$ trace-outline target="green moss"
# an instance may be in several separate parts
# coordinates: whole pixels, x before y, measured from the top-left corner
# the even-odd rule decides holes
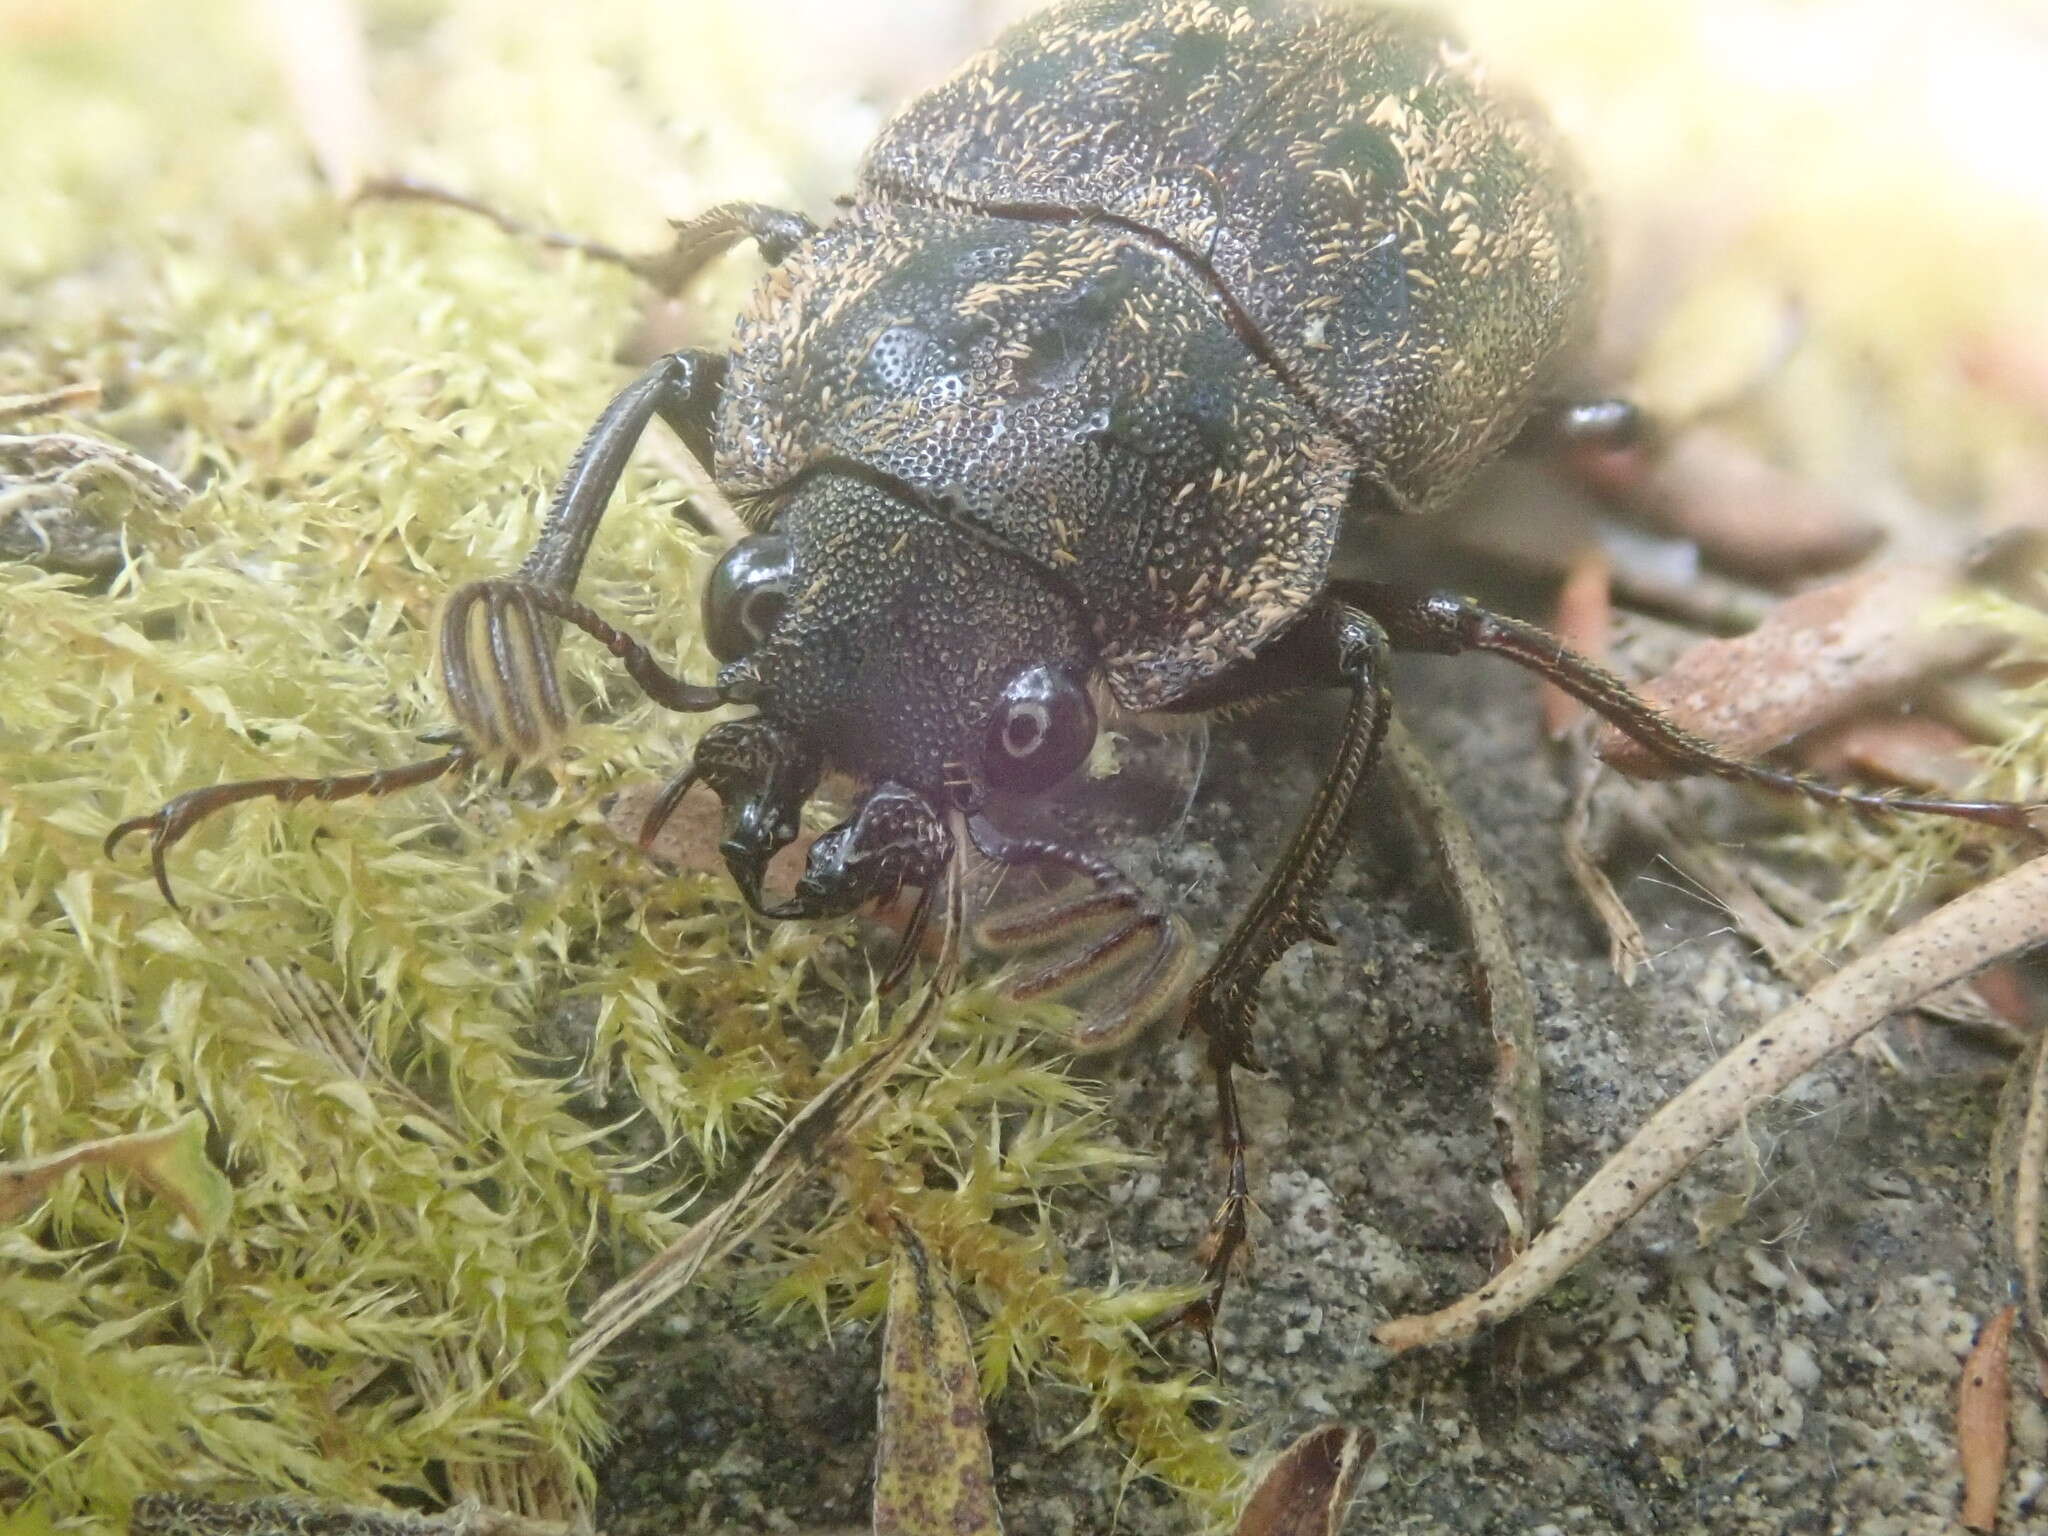
[[[131,561],[108,592],[0,563],[0,1159],[42,1154],[204,1110],[234,1197],[225,1235],[200,1243],[163,1202],[100,1177],[75,1178],[0,1232],[0,1504],[27,1498],[68,1526],[106,1527],[144,1490],[305,1492],[342,1499],[472,1494],[540,1516],[583,1508],[605,1419],[601,1386],[586,1381],[532,1414],[577,1327],[573,1284],[599,1245],[633,1259],[671,1239],[693,1197],[745,1163],[843,1050],[882,1027],[864,974],[843,980],[843,934],[750,927],[723,881],[663,878],[606,832],[596,803],[614,785],[671,772],[688,743],[586,645],[565,646],[566,677],[590,725],[543,774],[340,806],[252,804],[208,823],[170,856],[183,915],[164,906],[135,841],[110,862],[97,846],[113,822],[215,779],[336,772],[425,756],[417,735],[446,723],[432,680],[435,607],[460,582],[516,564],[551,483],[620,377],[607,355],[634,323],[635,288],[617,272],[540,252],[469,218],[412,207],[340,210],[313,181],[243,7],[50,8],[50,30],[0,54],[18,196],[0,246],[0,395],[97,378],[108,404],[55,426],[131,443],[195,487],[182,508],[103,488],[95,513],[119,521]],[[1043,1372],[1087,1388],[1145,1466],[1216,1497],[1236,1474],[1217,1437],[1186,1424],[1187,1383],[1145,1380],[1128,1317],[1147,1303],[1075,1285],[1062,1272],[1051,1207],[1061,1187],[1127,1161],[1040,1039],[1048,1018],[977,991],[957,1001],[941,1046],[870,1125],[840,1197],[814,1228],[771,1232],[780,1259],[737,1280],[771,1307],[871,1311],[881,1246],[859,1210],[869,1192],[905,1200],[980,1301],[988,1383]],[[595,158],[556,215],[597,235],[654,242],[662,209],[643,197],[617,229],[632,166],[683,150],[647,136],[645,104],[604,89],[614,75],[533,72],[551,24],[530,4],[425,18],[375,7],[379,26],[420,31],[385,63],[394,138],[463,160],[463,184],[503,194],[488,125],[460,108],[495,87]],[[687,604],[707,552],[665,512],[681,488],[636,472],[600,543],[584,592],[696,673],[708,669]],[[604,23],[647,89],[718,88],[652,4]],[[590,1083],[625,1092],[657,1140],[571,1112]],[[726,152],[744,168],[789,152],[730,111]],[[561,1019],[589,1020],[584,1059],[560,1059]],[[406,96],[406,72],[452,65],[446,89]]]

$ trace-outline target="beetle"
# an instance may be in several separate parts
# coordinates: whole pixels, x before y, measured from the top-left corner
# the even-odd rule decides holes
[[[1682,771],[1713,774],[1874,811],[1923,810],[2024,829],[2023,806],[1892,798],[1832,788],[1726,755],[1638,700],[1621,680],[1532,627],[1455,596],[1331,576],[1331,555],[1348,521],[1437,508],[1519,435],[1619,442],[1641,429],[1626,405],[1575,396],[1573,368],[1591,321],[1597,263],[1589,214],[1551,129],[1431,22],[1413,14],[1252,0],[1077,0],[1024,21],[886,126],[832,223],[752,203],[726,204],[680,226],[671,251],[629,264],[671,292],[728,249],[751,240],[767,266],[725,350],[663,356],[607,407],[570,463],[533,549],[515,573],[460,588],[443,615],[441,672],[459,730],[446,753],[400,768],[322,779],[268,779],[196,789],[112,830],[107,851],[142,830],[167,899],[164,853],[203,816],[249,797],[337,799],[404,789],[484,761],[530,759],[568,724],[552,650],[563,625],[598,639],[658,703],[676,710],[751,709],[711,728],[647,816],[647,838],[697,782],[722,799],[722,857],[746,901],[770,920],[836,915],[917,888],[917,927],[965,839],[990,861],[1078,873],[1090,890],[1058,913],[1120,912],[1079,968],[1120,947],[1153,946],[1117,1007],[1132,1026],[1164,1006],[1172,946],[1113,870],[1055,842],[1006,836],[987,813],[998,797],[1047,793],[1081,767],[1108,713],[1229,711],[1292,690],[1334,686],[1349,695],[1336,752],[1296,831],[1234,930],[1186,993],[1184,1027],[1205,1036],[1230,1173],[1208,1247],[1204,1295],[1179,1320],[1209,1329],[1246,1228],[1246,1144],[1232,1074],[1259,1066],[1251,1032],[1260,978],[1296,942],[1331,938],[1317,908],[1389,720],[1389,652],[1496,652],[1555,681]],[[701,601],[717,679],[689,683],[573,595],[580,570],[631,450],[659,417],[742,510],[752,530],[717,563]],[[846,819],[818,839],[791,897],[769,900],[762,876],[830,767],[866,785]]]

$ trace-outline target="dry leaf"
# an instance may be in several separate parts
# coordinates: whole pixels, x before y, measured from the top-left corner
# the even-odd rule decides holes
[[[1894,715],[1851,720],[1802,742],[1799,757],[1808,770],[1830,779],[1859,778],[1872,780],[1923,793],[1956,798],[1965,797],[1982,772],[1982,765],[1970,756],[1972,741],[1954,726],[1926,715]]]
[[[1595,544],[1575,553],[1555,603],[1553,633],[1570,648],[1603,663],[1609,658],[1612,611],[1612,564],[1605,550]],[[1546,732],[1553,740],[1561,737],[1588,712],[1585,705],[1546,679],[1539,688],[1540,707]]]
[[[1308,1432],[1290,1445],[1260,1481],[1235,1528],[1235,1536],[1338,1536],[1359,1477],[1374,1448],[1372,1437],[1356,1429],[1331,1424]]]
[[[131,1133],[86,1143],[44,1157],[0,1164],[0,1220],[17,1216],[41,1200],[64,1173],[79,1166],[96,1165],[124,1171],[142,1180],[156,1194],[174,1204],[203,1240],[210,1240],[224,1230],[233,1202],[232,1186],[206,1155],[207,1121],[196,1109],[159,1130]]]
[[[1707,640],[1686,651],[1669,671],[1640,690],[1680,725],[1738,756],[1758,757],[1805,733],[1879,703],[1894,701],[1930,676],[1983,661],[2002,642],[1983,628],[1939,622],[1938,609],[1959,590],[1953,571],[1939,564],[1912,564],[1880,568],[1801,594],[1780,605],[1756,630],[1735,640]],[[1596,748],[1603,760],[1623,773],[1642,778],[1669,778],[1679,770],[1611,725],[1602,731]]]
[[[1666,533],[1693,541],[1711,563],[1776,585],[1794,576],[1841,569],[1871,552],[1883,536],[1879,527],[1837,494],[1766,461],[1741,439],[1713,427],[1693,427],[1676,434],[1665,449],[1640,467],[1626,456],[1610,464],[1581,455],[1575,463],[1583,480],[1605,498]]]
[[[874,1536],[999,1536],[1002,1528],[994,1493],[992,1463],[970,1338],[957,1305],[914,1232],[902,1221],[895,1221],[895,1251],[883,1344],[873,1525]]]
[[[1982,1330],[1964,1365],[1958,1397],[1958,1451],[1965,1486],[1960,1522],[1971,1531],[1989,1532],[1995,1529],[2009,1446],[2009,1345],[2017,1309],[2010,1305],[2000,1310]]]

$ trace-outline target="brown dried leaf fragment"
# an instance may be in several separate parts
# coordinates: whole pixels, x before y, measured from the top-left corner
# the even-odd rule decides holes
[[[1960,1523],[1973,1532],[1994,1531],[2010,1443],[2009,1348],[2017,1308],[2010,1305],[2000,1310],[1982,1329],[1964,1365],[1958,1395],[1957,1440],[1964,1486]]]
[[[1393,1319],[1376,1330],[1375,1340],[1395,1352],[1460,1339],[1512,1317],[1539,1298],[1743,1118],[1828,1056],[1852,1044],[1886,1017],[2006,956],[2048,942],[2048,855],[1963,894],[1823,980],[1813,991],[1765,1023],[1667,1104],[1594,1174],[1527,1251],[1486,1284],[1442,1311]]]
[[[1801,744],[1800,757],[1808,770],[1831,779],[1858,778],[1951,798],[1964,798],[1982,772],[1982,765],[1971,757],[1972,740],[1952,725],[1926,715],[1895,715],[1855,719],[1826,730]]]
[[[1688,650],[1666,673],[1640,691],[1684,727],[1736,755],[1758,757],[1808,732],[1877,704],[1892,702],[1933,676],[1984,661],[2003,643],[1993,631],[1940,620],[1938,609],[1959,590],[1954,572],[1947,565],[1924,563],[1877,568],[1796,596],[1780,606],[1756,630],[1735,640],[1706,640]],[[1596,750],[1616,770],[1640,778],[1671,778],[1674,770],[1655,754],[1611,726],[1602,731]]]
[[[1375,1448],[1373,1437],[1357,1429],[1328,1424],[1308,1432],[1291,1444],[1262,1478],[1241,1515],[1233,1536],[1339,1536],[1362,1469]]]
[[[883,1344],[873,1524],[874,1536],[1000,1536],[1002,1527],[993,1487],[993,1471],[971,1342],[960,1310],[914,1231],[899,1219],[892,1221],[895,1250]]]
[[[173,1203],[202,1240],[210,1240],[225,1229],[234,1198],[231,1185],[206,1154],[207,1120],[195,1109],[164,1128],[86,1142],[47,1156],[0,1164],[0,1219],[14,1218],[39,1202],[65,1173],[80,1166],[99,1166],[126,1172],[142,1180],[156,1195]]]
[[[645,852],[651,857],[682,872],[725,877],[726,865],[719,846],[723,833],[723,810],[716,796],[701,789],[686,796],[666,818]],[[660,784],[643,783],[627,786],[609,801],[604,810],[607,827],[623,842],[637,847],[646,816],[661,792]],[[763,880],[764,891],[783,896],[793,889],[817,834],[805,830],[775,856]]]

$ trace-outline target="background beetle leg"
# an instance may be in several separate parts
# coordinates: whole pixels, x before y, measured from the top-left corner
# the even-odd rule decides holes
[[[1619,451],[1640,447],[1652,436],[1653,422],[1637,405],[1623,398],[1613,397],[1587,400],[1550,401],[1536,410],[1511,445],[1513,451],[1562,453]]]
[[[1196,982],[1188,1005],[1187,1028],[1203,1031],[1217,1083],[1219,1130],[1230,1167],[1225,1195],[1204,1245],[1206,1294],[1163,1320],[1157,1331],[1188,1325],[1204,1333],[1214,1366],[1218,1361],[1213,1332],[1233,1261],[1246,1240],[1249,1202],[1245,1162],[1247,1144],[1232,1076],[1236,1067],[1259,1068],[1250,1037],[1257,985],[1269,967],[1302,939],[1333,942],[1318,908],[1337,857],[1344,847],[1347,818],[1358,791],[1378,758],[1391,712],[1387,686],[1388,637],[1378,621],[1357,607],[1325,597],[1285,638],[1295,685],[1339,683],[1352,693],[1336,755],[1288,845],[1207,971]],[[1261,684],[1280,682],[1276,668],[1259,668]]]
[[[656,256],[628,259],[624,264],[663,293],[676,294],[711,262],[744,240],[753,239],[765,264],[778,266],[798,244],[816,232],[816,225],[805,215],[757,203],[738,201],[717,205],[693,218],[675,223],[672,248]]]
[[[710,459],[713,424],[727,368],[724,355],[703,351],[683,351],[662,356],[609,403],[588,432],[556,490],[542,529],[518,573],[531,582],[565,591],[573,590],[593,539],[629,459],[651,420],[659,414],[700,462]]]
[[[712,261],[743,240],[754,239],[766,264],[777,265],[796,245],[815,232],[815,225],[805,215],[757,203],[738,201],[720,204],[692,218],[674,223],[674,239],[668,250],[652,255],[635,255],[599,241],[550,229],[510,215],[474,197],[407,176],[393,175],[366,179],[350,201],[423,201],[450,207],[485,218],[508,235],[627,268],[666,294],[675,294]]]
[[[1624,680],[1532,624],[1494,613],[1462,597],[1446,593],[1418,594],[1377,583],[1349,580],[1330,583],[1330,591],[1379,618],[1396,648],[1450,655],[1476,650],[1496,653],[1548,679],[1682,772],[1709,775],[1881,816],[1905,812],[1945,815],[2042,837],[2044,831],[2034,821],[2048,806],[2015,802],[1948,800],[1856,791],[1735,757],[1682,727],[1637,694]]]
[[[362,182],[349,200],[350,205],[376,201],[419,201],[446,206],[484,218],[512,237],[533,240],[549,248],[574,251],[596,260],[632,268],[636,258],[605,243],[540,226],[505,213],[483,201],[445,187],[404,175],[371,176]]]

